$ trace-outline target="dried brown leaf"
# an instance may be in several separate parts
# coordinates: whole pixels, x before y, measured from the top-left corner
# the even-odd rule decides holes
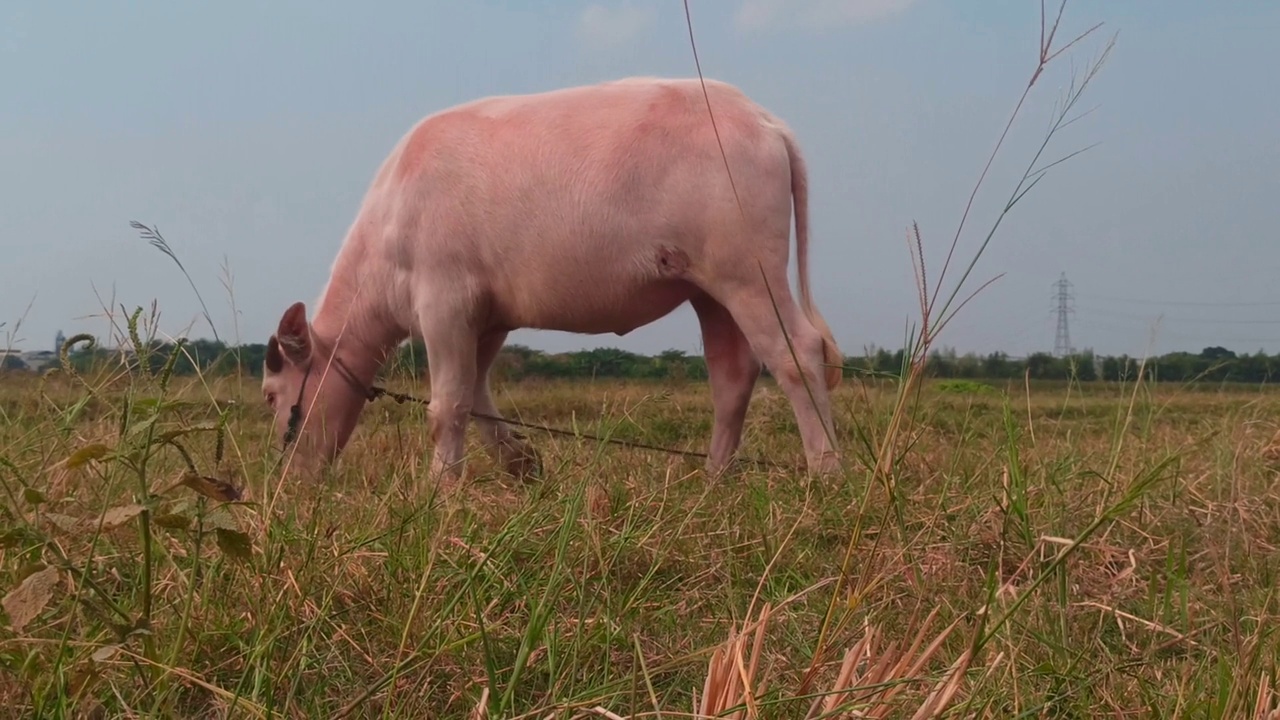
[[[109,509],[103,515],[101,521],[101,527],[104,529],[113,529],[122,525],[128,522],[142,513],[146,509],[142,506],[137,504],[130,504]]]
[[[203,525],[207,528],[213,528],[234,531],[239,531],[240,527],[233,514],[224,506],[218,506],[206,513],[203,519]]]
[[[239,500],[241,496],[240,490],[230,483],[214,477],[199,475],[195,473],[189,472],[184,475],[179,483],[202,495],[221,502],[231,502]]]
[[[91,656],[93,661],[101,663],[110,659],[116,655],[120,649],[119,645],[112,644],[105,645],[96,650]]]
[[[63,514],[50,512],[47,512],[42,515],[42,519],[60,530],[67,532],[71,532],[77,530],[81,525],[81,519]]]
[[[68,682],[68,690],[71,696],[78,698],[85,692],[93,688],[103,678],[95,662],[86,661],[78,664],[72,669]]]
[[[52,598],[53,591],[60,578],[60,572],[56,567],[48,566],[43,569],[29,575],[13,590],[0,601],[9,617],[13,631],[20,633],[26,625],[40,613]]]

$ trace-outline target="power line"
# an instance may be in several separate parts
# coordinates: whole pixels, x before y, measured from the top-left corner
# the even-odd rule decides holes
[[[1126,323],[1135,321],[1148,327],[1138,332],[1151,332],[1167,339],[1198,342],[1203,345],[1222,344],[1242,345],[1247,344],[1256,344],[1273,346],[1280,343],[1280,337],[1221,337],[1213,334],[1207,337],[1203,331],[1195,330],[1162,324],[1156,329],[1146,319],[1126,320],[1125,317],[1137,317],[1113,314],[1118,324],[1099,319],[1094,315],[1086,313],[1077,321],[1089,328],[1102,329],[1117,333],[1132,334],[1136,328]]]
[[[1231,325],[1280,325],[1280,320],[1263,320],[1220,318],[1198,318],[1161,314],[1140,314],[1090,306],[1084,306],[1080,308],[1087,314],[1097,314],[1107,316],[1130,318],[1145,321],[1161,320],[1165,322],[1178,323],[1193,323]]]
[[[1074,308],[1070,306],[1073,299],[1071,292],[1071,285],[1064,272],[1054,286],[1056,290],[1056,303],[1057,325],[1054,354],[1060,358],[1072,354],[1073,350],[1071,346],[1068,319],[1069,314],[1074,313]]]
[[[1195,307],[1271,307],[1280,306],[1280,301],[1242,301],[1238,302],[1222,301],[1197,301],[1175,300],[1164,300],[1129,298],[1124,298],[1102,295],[1094,295],[1097,299],[1111,302],[1150,305],[1161,305]]]

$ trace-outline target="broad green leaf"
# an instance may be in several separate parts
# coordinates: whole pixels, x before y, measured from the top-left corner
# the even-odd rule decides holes
[[[156,525],[167,529],[184,530],[188,528],[192,523],[192,518],[180,512],[169,512],[155,517],[153,521]]]
[[[105,456],[109,450],[107,445],[100,443],[94,443],[80,449],[75,452],[67,459],[66,464],[68,468],[74,469],[82,466],[93,460],[98,460]]]
[[[42,539],[40,535],[26,527],[16,527],[5,530],[0,535],[0,548],[5,548],[32,547],[41,543]]]
[[[224,553],[236,560],[247,562],[252,557],[252,543],[248,535],[240,531],[217,528],[216,533],[218,546]]]

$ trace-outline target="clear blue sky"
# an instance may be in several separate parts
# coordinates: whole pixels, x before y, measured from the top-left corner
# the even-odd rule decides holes
[[[314,302],[372,173],[403,132],[423,115],[478,96],[536,91],[634,74],[694,75],[681,1],[441,2],[227,1],[207,4],[150,2],[55,3],[12,0],[0,8],[0,319],[22,349],[51,347],[55,331],[105,333],[102,302],[133,307],[158,301],[165,333],[210,336],[195,297],[176,267],[129,228],[130,219],[158,225],[199,286],[224,338],[261,343],[291,301]],[[969,306],[939,340],[959,350],[1024,352],[1053,349],[1052,283],[1065,271],[1075,288],[1072,344],[1106,353],[1199,349],[1207,345],[1280,353],[1280,106],[1273,43],[1280,3],[1260,0],[1228,2],[1069,0],[1062,38],[1104,21],[1101,31],[1051,66],[1032,95],[977,205],[959,253],[970,256],[1038,144],[1074,65],[1082,69],[1117,30],[1117,47],[1080,106],[1094,111],[1064,131],[1047,152],[1050,159],[1094,143],[1101,145],[1051,172],[1002,225],[972,281],[1007,273]],[[704,74],[735,83],[794,126],[811,162],[815,294],[845,352],[856,355],[868,344],[899,347],[906,322],[917,314],[904,231],[919,220],[935,276],[966,198],[1032,68],[1039,39],[1037,0],[693,0],[694,25]],[[626,337],[520,332],[511,340],[550,350],[611,346],[646,352],[700,348],[695,317],[686,309]],[[237,312],[233,316],[224,270],[230,271]]]

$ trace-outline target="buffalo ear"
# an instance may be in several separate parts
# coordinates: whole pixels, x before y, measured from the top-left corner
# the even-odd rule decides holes
[[[280,347],[285,358],[297,365],[303,365],[311,359],[312,347],[310,328],[307,320],[305,305],[301,302],[296,302],[284,312],[279,324],[276,335]]]
[[[278,340],[274,334],[268,340],[265,359],[265,367],[268,372],[273,373],[279,373],[283,371],[284,367],[284,358]]]

